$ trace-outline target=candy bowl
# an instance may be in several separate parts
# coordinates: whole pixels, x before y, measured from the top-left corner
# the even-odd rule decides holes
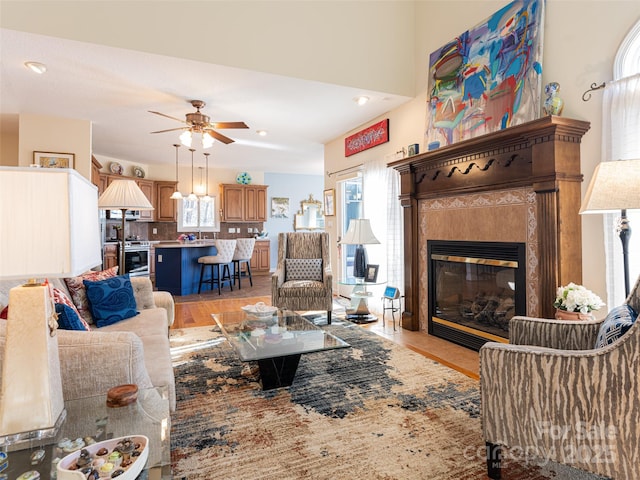
[[[149,440],[146,436],[140,435],[114,438],[89,445],[64,457],[57,463],[57,480],[84,480],[88,478],[105,479],[116,478],[120,480],[135,480],[145,466],[149,454],[148,447]]]
[[[273,316],[273,314],[277,311],[277,307],[269,306],[261,302],[259,302],[254,305],[248,305],[241,307],[242,310],[249,314],[261,319],[265,319]]]

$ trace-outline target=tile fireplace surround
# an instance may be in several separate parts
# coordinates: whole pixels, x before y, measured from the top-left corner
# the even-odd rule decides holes
[[[406,329],[426,331],[428,315],[427,240],[457,240],[495,242],[523,242],[526,246],[526,261],[527,315],[553,318],[556,286],[571,282],[582,283],[581,252],[581,222],[578,214],[581,198],[580,141],[591,125],[587,122],[552,116],[547,117],[394,162],[388,166],[400,172],[404,228],[405,308],[401,325]]]

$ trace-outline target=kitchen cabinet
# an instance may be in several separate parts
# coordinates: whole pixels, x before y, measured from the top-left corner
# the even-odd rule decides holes
[[[113,267],[118,265],[118,244],[107,244],[104,246],[103,259],[103,270]]]
[[[221,184],[220,187],[221,194],[222,222],[265,222],[267,218],[267,186],[263,185]]]
[[[150,180],[139,179],[134,180],[151,204],[155,207],[154,202],[154,181]],[[141,210],[140,213],[139,221],[154,221],[155,217],[155,210]]]
[[[176,188],[176,181],[155,181],[155,200],[154,204],[155,210],[155,221],[160,222],[173,222],[177,221],[177,201],[170,198]]]
[[[100,195],[103,190],[100,190],[101,185],[100,184],[100,171],[102,166],[92,154],[91,163],[91,181],[98,189],[98,195]]]
[[[270,240],[259,240],[261,241],[256,241],[250,263],[252,274],[268,274],[270,270]]]

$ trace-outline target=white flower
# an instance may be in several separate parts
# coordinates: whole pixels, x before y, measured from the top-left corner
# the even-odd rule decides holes
[[[556,308],[570,312],[579,312],[585,314],[593,310],[597,310],[605,305],[599,297],[589,290],[582,286],[574,283],[570,283],[566,286],[562,286],[557,289],[554,305]]]

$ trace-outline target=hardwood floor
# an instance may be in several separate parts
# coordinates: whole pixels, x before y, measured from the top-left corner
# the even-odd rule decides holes
[[[182,297],[178,296],[174,297],[176,305],[176,316],[173,329],[212,325],[211,313],[217,313],[236,310],[245,305],[261,301],[267,304],[271,303],[270,286],[271,277],[254,275],[252,288],[247,281],[243,279],[243,288],[232,292],[227,287],[220,296],[215,292],[204,292],[199,295],[193,295]],[[479,363],[478,352],[421,332],[408,331],[397,326],[394,332],[389,313],[384,326],[381,317],[377,322],[361,325],[379,335],[458,371],[474,379],[479,379]]]

